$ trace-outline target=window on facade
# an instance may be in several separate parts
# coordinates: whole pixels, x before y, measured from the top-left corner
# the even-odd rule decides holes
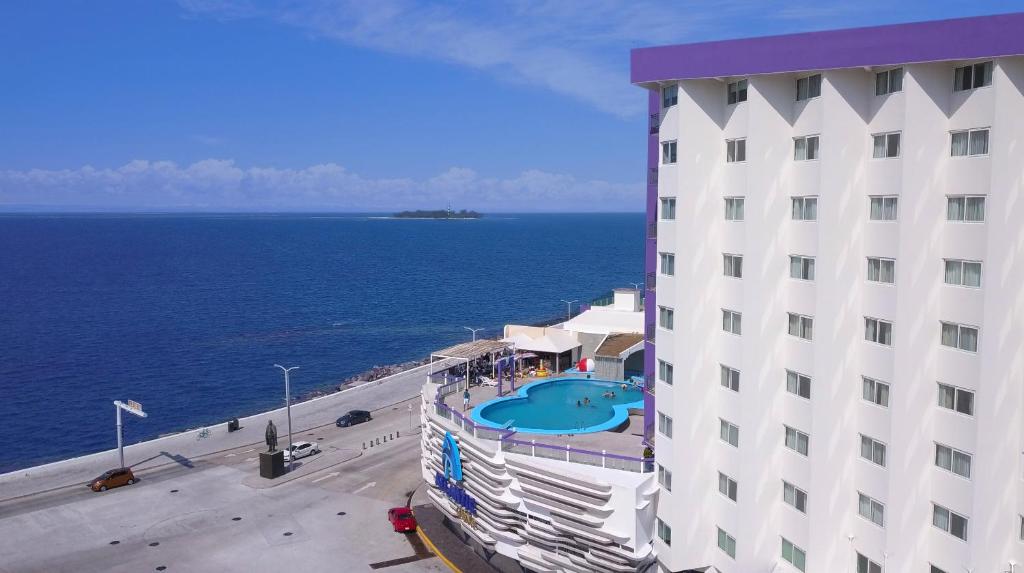
[[[889,403],[889,384],[867,377],[862,377],[862,398],[867,401],[883,407],[888,407]]]
[[[813,340],[813,318],[808,316],[801,315],[793,313],[788,313],[788,332],[791,336],[795,336],[807,340]]]
[[[783,502],[793,507],[802,513],[806,513],[807,507],[807,493],[790,483],[783,480]]]
[[[661,274],[669,276],[674,275],[674,261],[675,259],[674,254],[668,253],[660,253],[660,268]]]
[[[745,162],[746,158],[745,156],[746,142],[745,138],[743,139],[739,139],[727,140],[727,163],[740,162]]]
[[[817,196],[808,196],[806,197],[792,197],[792,219],[799,221],[815,221],[817,213]]]
[[[821,96],[821,86],[822,78],[821,74],[815,74],[808,77],[798,79],[796,87],[796,101],[801,101]]]
[[[811,160],[819,159],[819,136],[813,135],[794,138],[794,159],[798,161]]]
[[[660,464],[658,464],[658,483],[664,488],[668,491],[672,491],[672,472]]]
[[[895,261],[892,259],[886,259],[874,257],[869,257],[867,260],[868,265],[867,276],[867,280],[871,282],[877,282],[889,284],[894,284],[894,269]]]
[[[671,546],[671,527],[659,518],[655,518],[657,519],[657,535],[666,545]]]
[[[873,221],[893,221],[897,219],[898,203],[898,198],[895,196],[874,196],[869,198],[869,218]]]
[[[722,312],[723,326],[723,330],[730,333],[738,335],[742,334],[742,320],[741,313],[725,309],[723,309]]]
[[[795,451],[805,456],[808,456],[809,446],[809,435],[805,433],[785,425],[785,446],[790,449]]]
[[[938,383],[938,405],[943,408],[955,411],[969,416],[973,416],[974,392],[969,390],[941,383]]]
[[[661,198],[661,220],[674,220],[676,217],[676,198],[672,197],[671,198],[665,197],[667,198]]]
[[[884,505],[880,502],[862,493],[858,493],[858,513],[863,517],[881,527],[884,527]]]
[[[748,80],[738,80],[740,81],[728,83],[727,90],[728,94],[727,99],[728,104],[734,104],[746,101],[747,99],[747,94]]]
[[[744,221],[744,206],[745,201],[743,197],[725,197],[725,219],[728,221]]]
[[[677,141],[669,141],[667,142],[662,142],[662,164],[675,164],[677,160]]]
[[[882,569],[880,565],[857,552],[857,573],[882,573]]]
[[[962,195],[958,196],[947,196],[947,221],[958,222],[983,222],[985,219],[985,196],[971,196]]]
[[[658,428],[660,433],[668,438],[672,438],[672,418],[658,411]]]
[[[659,360],[659,380],[667,384],[672,385],[673,383],[673,365],[663,360]]]
[[[897,158],[900,154],[900,140],[901,136],[900,132],[890,132],[892,133],[873,134],[873,158]]]
[[[978,343],[978,329],[974,327],[953,323],[941,322],[941,344],[948,347],[955,348],[971,352],[976,352]]]
[[[674,323],[674,311],[670,308],[659,306],[659,326],[667,330],[672,330]]]
[[[719,481],[719,492],[733,501],[737,501],[738,486],[737,482],[721,472],[718,473]]]
[[[892,346],[892,323],[884,320],[867,317],[865,317],[865,340],[867,341],[889,346]]]
[[[814,281],[815,260],[813,257],[809,257],[797,255],[790,255],[790,277],[795,279],[811,281]]]
[[[882,467],[886,467],[886,445],[883,443],[868,436],[861,434],[860,439],[861,443],[860,456],[865,459]]]
[[[930,568],[929,573],[947,573],[947,572],[931,564]]]
[[[786,561],[790,563],[800,571],[805,571],[806,563],[806,552],[786,539],[782,537],[781,557]]]
[[[721,386],[739,393],[740,373],[738,370],[728,367],[724,365],[720,365],[721,371],[720,382]]]
[[[935,465],[940,468],[961,476],[970,480],[971,474],[971,468],[972,456],[968,453],[953,448],[942,444],[935,444]]]
[[[724,268],[724,275],[729,277],[738,278],[742,278],[742,265],[743,259],[742,255],[727,254],[723,254]]]
[[[968,518],[958,514],[942,506],[933,503],[933,525],[941,530],[946,532],[965,541],[967,540]]]
[[[876,95],[885,95],[890,93],[901,92],[903,88],[903,68],[901,67],[876,73],[876,80],[875,85]]]
[[[1019,515],[1019,521],[1018,525],[1019,529],[1019,539],[1024,542],[1024,515]]]
[[[805,375],[793,371],[787,370],[786,388],[787,392],[791,393],[806,399],[810,399],[811,391],[811,378]]]
[[[662,108],[668,108],[674,106],[678,103],[678,85],[671,85],[662,88]]]
[[[956,157],[988,155],[989,139],[989,128],[978,129],[955,131],[951,132],[951,156]]]
[[[717,528],[718,536],[718,547],[730,557],[735,559],[736,551],[736,539],[720,528]]]
[[[721,440],[734,447],[738,447],[738,441],[739,427],[723,419],[720,419],[720,436]]]
[[[981,286],[981,277],[982,263],[978,261],[969,261],[953,259],[944,259],[944,282],[949,285],[972,287],[976,288]]]
[[[954,68],[954,79],[953,92],[965,91],[987,86],[991,85],[992,79],[992,61],[986,61],[981,63]]]

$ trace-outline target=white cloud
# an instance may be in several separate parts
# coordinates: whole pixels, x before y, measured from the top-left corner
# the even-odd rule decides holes
[[[0,170],[0,209],[27,206],[50,209],[189,210],[269,211],[276,210],[319,210],[387,212],[400,209],[443,208],[449,201],[453,207],[495,212],[576,211],[638,211],[644,209],[642,185],[578,179],[570,175],[527,170],[511,178],[485,177],[468,168],[454,167],[424,180],[401,178],[368,179],[335,163],[319,164],[300,169],[283,169],[271,167],[240,167],[230,160],[207,159],[185,166],[167,161],[134,160],[120,167],[98,169],[91,166],[60,170]]]

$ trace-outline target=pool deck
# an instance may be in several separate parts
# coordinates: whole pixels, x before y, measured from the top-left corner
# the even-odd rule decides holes
[[[573,448],[626,456],[641,457],[644,448],[642,444],[643,432],[643,414],[638,410],[634,410],[635,414],[630,415],[626,424],[621,430],[568,435],[534,434],[518,431],[514,438],[524,441],[534,439],[539,443],[558,446],[569,446]],[[463,413],[468,417],[473,408],[497,397],[497,388],[489,386],[472,386],[470,390],[469,408]],[[522,382],[517,382],[516,390],[529,383],[567,377],[579,378],[580,374],[568,373],[544,378],[527,378]],[[452,409],[462,412],[462,392],[448,396],[446,402]]]

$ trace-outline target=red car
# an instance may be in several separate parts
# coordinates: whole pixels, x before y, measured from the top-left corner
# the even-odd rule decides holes
[[[417,523],[415,518],[409,507],[396,507],[387,511],[388,519],[392,525],[395,532],[408,532],[415,531],[417,527]]]

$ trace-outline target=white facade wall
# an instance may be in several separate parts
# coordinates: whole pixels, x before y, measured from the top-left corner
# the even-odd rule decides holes
[[[656,409],[673,418],[673,436],[655,435],[657,461],[674,472],[673,490],[661,492],[657,515],[672,528],[672,546],[656,539],[659,561],[667,572],[712,566],[727,573],[796,571],[780,557],[781,536],[807,551],[807,572],[855,571],[856,551],[893,571],[928,572],[930,563],[949,573],[1009,571],[1011,560],[1024,564],[1020,517],[1024,510],[1021,458],[1024,441],[1024,98],[1024,57],[995,58],[992,85],[965,92],[952,92],[954,61],[904,65],[903,92],[874,96],[875,69],[823,70],[821,97],[796,103],[796,79],[810,74],[775,74],[749,77],[747,102],[726,105],[726,83],[740,78],[678,81],[678,104],[662,111],[661,141],[677,140],[678,163],[659,167],[659,196],[677,198],[676,219],[658,223],[658,251],[676,253],[675,277],[658,276],[658,305],[675,308],[675,329],[656,331],[657,358],[674,364],[674,385],[657,382]],[[950,158],[950,130],[991,126],[988,156]],[[946,222],[946,194],[986,194],[985,223]],[[981,289],[944,285],[944,257],[983,261]],[[981,327],[977,353],[940,346],[940,320]],[[970,480],[934,466],[936,441],[973,454]],[[973,417],[937,406],[937,382],[976,391]],[[932,526],[933,501],[970,518],[966,543]],[[872,159],[872,133],[901,131],[900,158]],[[867,256],[895,259],[895,285],[867,282]],[[871,195],[898,195],[897,221],[869,221]],[[865,316],[893,322],[892,346],[864,341]],[[884,469],[860,458],[860,433],[887,444],[887,463]],[[820,134],[820,160],[793,161],[793,137]],[[890,384],[888,408],[862,399],[862,375]],[[815,317],[813,341],[787,335],[787,311]],[[792,221],[791,196],[818,196],[817,221]],[[789,254],[815,257],[815,280],[802,282],[789,277]],[[885,504],[884,528],[858,515],[858,491]],[[812,377],[810,401],[786,392],[786,369]],[[784,448],[784,425],[810,434],[809,457]],[[808,493],[806,515],[782,502],[783,479]],[[725,221],[724,196],[745,197],[744,221]],[[726,139],[747,138],[745,163],[726,163]],[[743,254],[743,278],[723,277],[723,253]],[[721,309],[742,312],[742,335],[723,332]],[[740,427],[738,449],[719,441],[720,418]],[[717,492],[719,470],[739,482],[736,503]],[[719,384],[721,364],[741,370],[739,393]],[[718,526],[737,539],[735,560],[717,548]]]

